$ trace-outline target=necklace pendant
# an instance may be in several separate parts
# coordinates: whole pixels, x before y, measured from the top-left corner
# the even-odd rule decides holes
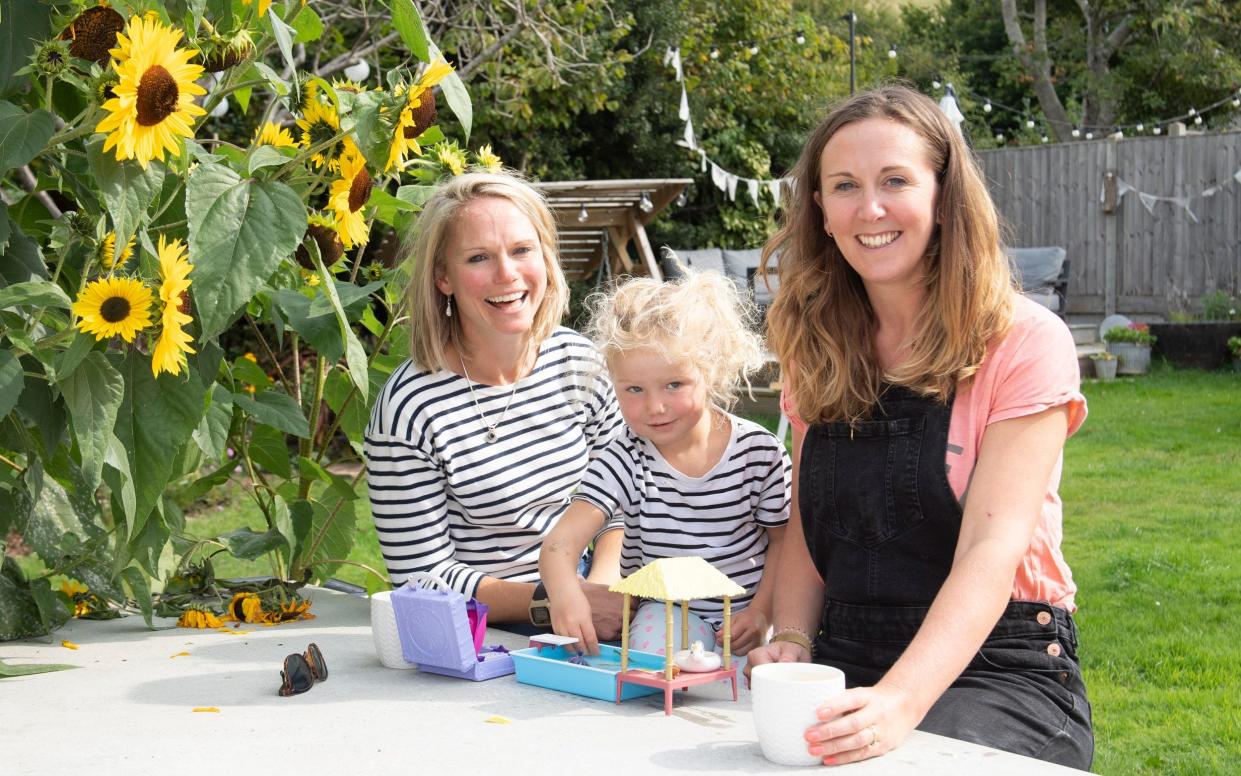
[[[489,443],[495,442],[498,438],[494,427],[489,428],[486,436],[486,441]]]

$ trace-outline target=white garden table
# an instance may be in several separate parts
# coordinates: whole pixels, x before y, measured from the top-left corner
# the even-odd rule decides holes
[[[103,622],[73,621],[46,640],[0,643],[0,658],[10,663],[49,662],[77,664],[80,669],[0,680],[0,774],[173,775],[240,773],[353,774],[575,774],[739,774],[799,771],[766,762],[755,740],[748,689],[734,703],[725,682],[678,693],[672,716],[664,716],[661,696],[643,697],[618,705],[519,684],[510,676],[479,683],[381,667],[373,650],[366,599],[312,588],[314,620],[272,627],[245,626],[243,635],[173,628],[167,619],[153,633],[136,617]],[[1070,769],[935,735],[915,732],[901,748],[883,757],[844,768],[846,774],[906,774],[951,776],[1072,773]],[[278,697],[282,659],[313,641],[321,647],[331,675],[302,696]],[[528,639],[492,629],[486,642],[524,648]],[[61,646],[62,639],[79,645],[76,651]],[[217,707],[219,712],[195,712],[200,707]]]

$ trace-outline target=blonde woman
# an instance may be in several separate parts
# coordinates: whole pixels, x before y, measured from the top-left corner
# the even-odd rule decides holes
[[[1088,768],[1094,751],[1090,711],[1078,663],[1072,576],[1060,550],[1062,513],[1058,492],[1065,439],[1081,425],[1086,413],[1071,334],[1053,314],[1015,293],[985,183],[960,134],[929,99],[907,88],[889,87],[859,94],[836,107],[811,135],[795,171],[795,196],[764,260],[779,249],[781,286],[768,316],[770,342],[785,368],[785,408],[794,422],[794,470],[790,533],[776,578],[773,643],[749,653],[750,665],[814,660],[844,669],[850,690],[819,708],[819,722],[804,731],[809,752],[834,765],[879,755],[898,746],[914,727],[1076,767]]]
[[[621,428],[614,391],[601,370],[599,354],[586,338],[557,324],[566,311],[568,291],[558,260],[555,224],[542,195],[518,178],[504,173],[468,173],[450,180],[426,203],[410,247],[411,358],[395,370],[377,398],[364,439],[372,514],[391,579],[398,586],[413,572],[435,573],[457,591],[488,604],[490,621],[550,629],[537,566],[542,541],[563,512],[586,467]],[[620,597],[601,584],[582,582],[581,590],[594,604],[599,629],[611,636],[619,631]],[[619,532],[599,537],[595,576],[613,577],[618,562]]]
[[[588,331],[607,362],[626,428],[589,467],[572,505],[546,541],[539,564],[549,592],[555,632],[577,638],[591,655],[599,653],[591,603],[581,592],[575,574],[577,560],[590,538],[609,525],[624,526],[620,573],[625,576],[662,557],[702,556],[747,591],[733,600],[732,647],[739,656],[762,643],[768,628],[773,589],[770,570],[776,566],[788,516],[788,457],[779,441],[761,426],[727,412],[745,376],[763,363],[761,341],[748,325],[749,312],[732,282],[719,273],[688,273],[676,282],[664,283],[647,278],[633,279],[592,298],[593,315]],[[664,604],[650,601],[639,608],[632,627],[631,649],[664,651]],[[690,640],[714,647],[722,621],[722,601],[701,600],[690,603]]]

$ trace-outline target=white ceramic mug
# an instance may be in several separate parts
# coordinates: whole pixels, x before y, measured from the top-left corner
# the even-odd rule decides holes
[[[804,734],[806,729],[817,722],[816,708],[845,690],[845,678],[842,671],[831,666],[809,663],[769,663],[751,667],[752,712],[759,742],[764,756],[770,761],[784,765],[818,765],[822,758],[809,754]]]
[[[398,669],[416,668],[414,663],[407,662],[404,658],[391,598],[393,590],[374,593],[370,598],[371,628],[376,652],[383,667]]]

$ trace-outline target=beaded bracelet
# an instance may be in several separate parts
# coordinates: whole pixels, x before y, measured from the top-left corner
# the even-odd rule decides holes
[[[775,642],[782,641],[796,644],[805,649],[808,654],[813,654],[813,649],[812,642],[807,632],[800,628],[793,626],[787,626],[782,628],[771,638],[771,642]]]

